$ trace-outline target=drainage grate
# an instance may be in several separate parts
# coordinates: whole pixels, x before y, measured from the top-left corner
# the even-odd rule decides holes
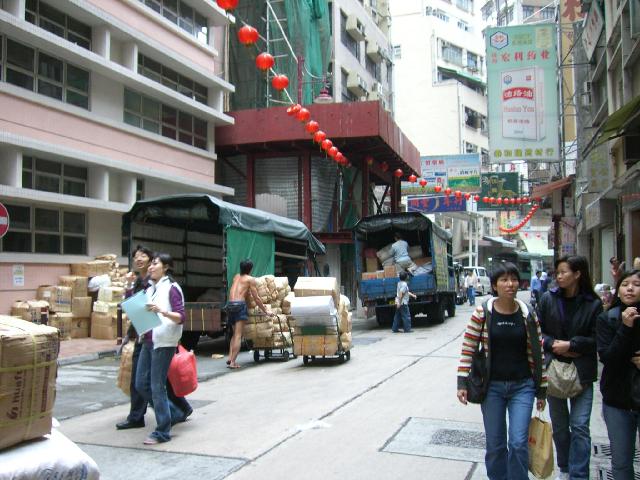
[[[462,447],[480,449],[485,449],[486,444],[484,432],[477,432],[453,429],[439,429],[433,433],[430,444],[453,447]]]

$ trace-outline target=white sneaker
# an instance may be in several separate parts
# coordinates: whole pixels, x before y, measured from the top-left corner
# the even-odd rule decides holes
[[[569,473],[563,472],[559,472],[555,478],[555,480],[570,480]]]

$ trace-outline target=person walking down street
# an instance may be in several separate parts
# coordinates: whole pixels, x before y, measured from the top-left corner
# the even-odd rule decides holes
[[[481,405],[486,441],[485,461],[488,478],[492,480],[528,480],[528,431],[534,399],[538,410],[544,410],[547,384],[541,345],[541,330],[534,310],[516,297],[520,281],[520,275],[516,266],[511,263],[503,263],[494,268],[491,277],[491,285],[496,295],[476,308],[465,330],[457,381],[458,385],[457,396],[461,403],[467,405],[467,382],[473,354],[478,350],[481,341],[486,357],[488,384],[486,396]],[[507,415],[509,420],[507,433]]]
[[[531,281],[531,297],[535,300],[535,304],[538,305],[542,292],[542,282],[541,280],[542,272],[538,270],[535,275]]]
[[[245,259],[240,264],[240,273],[234,276],[229,295],[229,300],[226,305],[227,319],[227,325],[233,329],[233,333],[230,344],[229,351],[229,358],[227,362],[228,367],[234,369],[240,368],[236,361],[238,355],[240,351],[242,337],[244,326],[248,318],[248,313],[247,302],[251,297],[265,315],[272,316],[273,314],[269,313],[258,295],[255,278],[250,275],[253,268],[253,262],[249,259]]]
[[[465,278],[465,286],[470,307],[471,306],[475,306],[475,301],[478,284],[478,278],[474,271],[467,271]]]
[[[416,267],[416,266],[410,257],[408,251],[409,247],[407,242],[402,237],[400,233],[396,232],[394,235],[395,242],[392,244],[391,251],[394,263],[398,272],[403,271],[412,272]]]
[[[136,374],[136,388],[147,402],[152,402],[157,424],[155,429],[144,441],[145,446],[171,441],[171,426],[175,423],[185,420],[185,412],[170,401],[167,394],[167,376],[170,364],[182,333],[182,325],[185,319],[184,298],[181,288],[171,277],[173,261],[169,254],[160,253],[155,255],[148,269],[150,284],[146,290],[148,311],[156,313],[161,324],[143,334],[143,343]]]
[[[599,316],[597,324],[597,347],[600,360],[603,365],[600,387],[603,398],[603,417],[607,428],[611,451],[613,480],[634,480],[634,460],[636,440],[640,438],[640,400],[632,397],[631,388],[633,381],[640,382],[640,270],[633,270],[622,274],[616,288],[617,294],[613,301],[610,309]]]
[[[411,317],[408,303],[410,297],[415,299],[416,295],[409,291],[409,288],[407,282],[408,274],[403,271],[399,273],[399,280],[397,286],[397,294],[395,300],[396,309],[392,326],[392,331],[398,334],[400,323],[402,320],[403,330],[406,334],[411,332]]]
[[[543,334],[545,357],[547,364],[553,359],[566,363],[574,363],[583,391],[568,400],[549,395],[548,399],[558,466],[560,471],[557,478],[575,480],[588,479],[591,451],[590,421],[593,399],[593,384],[597,376],[596,323],[598,316],[603,310],[601,301],[593,289],[587,259],[582,256],[564,256],[555,262],[556,279],[558,288],[552,288],[542,296],[539,305],[539,316]]]

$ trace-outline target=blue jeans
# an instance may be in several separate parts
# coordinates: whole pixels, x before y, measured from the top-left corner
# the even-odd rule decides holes
[[[142,344],[136,341],[134,347],[132,359],[132,368],[130,386],[130,412],[127,418],[127,421],[136,423],[139,422],[143,422],[147,407],[147,401],[138,391],[135,386],[136,381],[138,361],[142,347]]]
[[[470,307],[475,305],[475,288],[473,287],[468,287],[467,290],[467,294]]]
[[[396,309],[392,326],[392,331],[397,332],[400,325],[400,321],[402,321],[404,333],[411,331],[411,320],[409,306],[407,305],[401,305]]]
[[[168,400],[166,384],[169,366],[175,352],[175,347],[163,347],[154,349],[152,344],[145,342],[142,347],[138,361],[136,377],[136,388],[146,401],[152,404],[156,419],[156,430],[150,435],[165,443],[171,439],[170,432],[172,423],[184,419],[184,413]]]
[[[535,382],[530,378],[517,381],[490,381],[485,399],[481,404],[486,440],[485,464],[489,480],[528,480],[528,430],[533,408],[535,393]],[[509,418],[508,437],[507,432],[506,417],[507,413]]]
[[[640,439],[640,411],[624,410],[603,404],[603,414],[607,429],[610,442],[612,458],[612,471],[614,480],[634,480],[634,463],[633,465],[636,437]]]
[[[570,479],[575,480],[589,479],[589,469],[591,453],[590,421],[593,399],[593,384],[586,384],[581,394],[567,400],[549,396],[548,401],[552,424],[554,444],[556,448],[557,464],[561,472],[569,473]]]

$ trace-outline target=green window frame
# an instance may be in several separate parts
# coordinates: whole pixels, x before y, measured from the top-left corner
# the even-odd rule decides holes
[[[25,20],[90,51],[91,49],[92,27],[60,11],[49,4],[40,0],[26,0],[25,11]]]

